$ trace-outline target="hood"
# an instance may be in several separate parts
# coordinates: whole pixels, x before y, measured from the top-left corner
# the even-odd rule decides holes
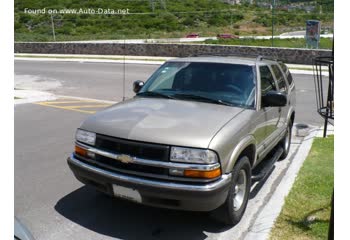
[[[211,140],[218,131],[231,119],[244,110],[241,108],[201,102],[168,99],[156,98],[144,98],[138,97],[127,101],[119,103],[97,113],[89,118],[82,124],[81,128],[90,131],[105,135],[126,139],[154,143],[159,143],[169,145],[183,146],[203,148],[207,148]]]

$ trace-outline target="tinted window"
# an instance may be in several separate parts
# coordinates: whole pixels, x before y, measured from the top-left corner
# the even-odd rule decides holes
[[[263,66],[261,67],[260,68],[261,85],[261,89],[262,95],[264,95],[269,91],[273,90],[277,90],[276,88],[274,79],[270,70],[267,66]]]
[[[280,62],[279,63],[281,67],[284,72],[287,72],[288,68],[287,67],[284,63]]]
[[[180,94],[187,94],[204,96],[219,100],[223,100],[232,104],[242,106],[253,107],[255,103],[255,77],[254,68],[251,66],[235,64],[214,63],[192,62],[168,62],[160,67],[151,77],[146,83],[140,92],[152,91],[165,93],[180,99]]]
[[[283,74],[280,69],[277,65],[272,65],[272,69],[275,75],[280,92],[281,91],[286,91],[287,89],[286,83],[284,78]]]
[[[292,85],[293,81],[292,75],[291,74],[288,68],[284,63],[280,63],[280,65],[282,68],[282,69],[287,77],[287,80],[290,86]]]

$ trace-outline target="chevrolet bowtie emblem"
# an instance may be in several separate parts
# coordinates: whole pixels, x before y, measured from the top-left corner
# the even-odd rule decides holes
[[[117,159],[118,160],[124,163],[129,163],[133,162],[134,159],[132,159],[134,158],[128,155],[127,155],[122,154],[118,156]]]

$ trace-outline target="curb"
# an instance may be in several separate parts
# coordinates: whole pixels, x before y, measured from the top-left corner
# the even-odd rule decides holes
[[[161,65],[166,61],[158,61],[148,60],[150,61],[142,60],[121,60],[101,59],[75,59],[71,59],[51,58],[47,58],[43,57],[38,58],[22,57],[15,57],[14,60],[27,61],[45,61],[64,62],[79,62],[83,63],[87,62],[98,63],[111,63],[140,64],[157,65]]]
[[[322,134],[323,130],[322,128],[311,128],[309,135],[304,138],[295,155],[291,161],[291,163],[283,177],[281,181],[272,193],[271,197],[268,201],[264,207],[260,212],[245,236],[244,240],[264,240],[269,239],[269,235],[271,230],[274,226],[274,224],[281,211],[284,204],[285,198],[289,193],[294,183],[299,171],[308,155],[312,145],[314,138]]]

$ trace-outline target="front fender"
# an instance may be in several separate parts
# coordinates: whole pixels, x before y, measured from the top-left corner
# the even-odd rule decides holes
[[[252,167],[253,167],[256,161],[257,156],[256,153],[256,139],[251,135],[247,135],[249,136],[244,137],[236,146],[232,152],[231,156],[230,156],[228,164],[226,165],[225,172],[227,173],[231,172],[238,159],[240,155],[249,145],[253,145],[254,147],[253,159],[250,159]]]

